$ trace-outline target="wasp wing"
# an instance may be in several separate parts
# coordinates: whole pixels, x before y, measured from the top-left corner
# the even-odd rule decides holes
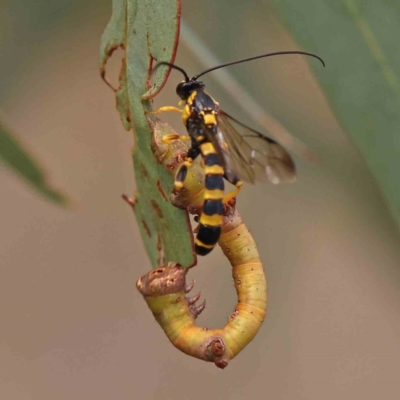
[[[217,117],[218,123],[218,130],[217,139],[219,152],[228,168],[234,170],[240,179],[252,183],[256,181],[268,181],[275,184],[282,182],[290,182],[295,180],[296,176],[296,170],[294,162],[288,152],[278,143],[272,139],[248,127],[227,114],[224,111],[220,110]]]

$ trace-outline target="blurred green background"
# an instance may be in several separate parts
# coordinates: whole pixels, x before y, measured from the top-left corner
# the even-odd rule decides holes
[[[1,43],[0,107],[7,123],[46,169],[51,183],[72,198],[71,208],[65,210],[39,196],[7,167],[1,166],[0,252],[2,328],[0,332],[0,398],[21,399],[161,399],[233,399],[270,397],[274,399],[397,399],[399,391],[400,347],[399,333],[400,257],[398,229],[366,164],[335,117],[318,83],[313,77],[308,62],[300,57],[278,57],[231,68],[228,72],[266,113],[255,120],[246,103],[240,103],[224,84],[222,70],[204,79],[209,91],[228,112],[248,124],[265,131],[264,121],[278,121],[294,135],[291,139],[278,127],[274,133],[294,153],[299,172],[296,184],[246,186],[237,204],[259,247],[269,284],[269,306],[267,318],[256,339],[222,372],[211,365],[182,355],[169,343],[135,288],[135,281],[150,268],[131,209],[121,201],[121,193],[133,194],[134,186],[131,160],[132,134],[123,130],[115,105],[114,94],[103,84],[98,73],[99,40],[111,14],[111,2],[45,1],[3,0],[0,15]],[[276,2],[262,1],[185,1],[182,10],[184,21],[176,63],[193,75],[210,66],[203,63],[211,53],[223,62],[264,52],[296,48],[300,43],[281,25],[291,19],[277,16]],[[190,272],[208,305],[197,323],[211,327],[223,326],[236,301],[229,265],[218,249]],[[161,94],[155,100],[155,106],[176,105],[175,85],[182,77],[173,73]],[[330,60],[330,50],[343,29],[325,29],[326,51],[321,56]],[[121,55],[116,54],[108,66],[111,79],[117,75]],[[296,137],[318,156],[318,162],[310,163]],[[183,133],[180,117],[162,116]],[[317,72],[327,80],[337,66],[328,63],[327,69]],[[349,58],[352,42],[339,42]],[[295,11],[299,2],[292,1],[292,15]]]

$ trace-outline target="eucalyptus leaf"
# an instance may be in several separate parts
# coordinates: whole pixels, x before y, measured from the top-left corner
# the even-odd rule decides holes
[[[133,199],[125,197],[133,207],[147,252],[154,268],[171,261],[177,262],[186,267],[192,266],[196,260],[193,251],[193,241],[189,219],[186,211],[178,209],[172,206],[168,199],[173,187],[173,178],[169,171],[155,158],[151,149],[153,134],[151,127],[145,112],[151,110],[149,98],[157,94],[164,84],[169,72],[169,69],[158,69],[153,86],[149,84],[151,71],[157,61],[174,61],[179,35],[180,11],[180,0],[114,0],[112,17],[102,37],[100,52],[100,73],[106,79],[106,62],[116,48],[124,48],[125,55],[120,74],[120,87],[115,89],[117,105],[124,127],[128,130],[132,129],[134,136],[133,160],[137,191]]]
[[[67,205],[67,198],[63,193],[51,187],[51,185],[47,182],[45,173],[43,169],[30,153],[15,137],[5,126],[1,120],[0,123],[0,161],[2,161],[6,164],[28,183],[31,184],[33,188],[46,198],[61,205]]]
[[[377,181],[398,224],[400,225],[400,182],[399,178],[400,164],[400,54],[398,47],[400,32],[400,2],[383,0],[370,1],[344,0],[333,2],[329,0],[308,0],[300,2],[289,0],[273,0],[272,4],[287,29],[302,48],[316,53],[325,60],[327,68],[322,70],[310,62],[330,105],[342,127],[348,134],[359,148]]]

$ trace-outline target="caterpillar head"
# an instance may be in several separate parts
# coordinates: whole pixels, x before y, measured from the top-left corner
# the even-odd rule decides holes
[[[168,265],[150,271],[137,281],[136,286],[140,293],[145,296],[160,296],[179,292],[185,289],[186,281],[185,277],[186,275],[186,271],[180,264],[173,262],[166,264]]]

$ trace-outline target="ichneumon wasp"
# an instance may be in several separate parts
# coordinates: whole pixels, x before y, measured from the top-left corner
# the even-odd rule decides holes
[[[151,113],[156,114],[163,112],[177,112],[182,113],[182,118],[189,136],[170,135],[164,139],[167,143],[177,139],[191,141],[191,146],[188,151],[186,159],[176,173],[174,187],[177,191],[181,189],[187,174],[187,169],[200,154],[203,158],[205,174],[205,191],[203,209],[199,222],[199,227],[195,242],[195,250],[198,255],[206,255],[215,247],[221,233],[223,205],[238,194],[242,186],[242,180],[253,184],[257,180],[268,181],[274,184],[293,181],[296,175],[295,165],[289,153],[276,141],[258,132],[236,120],[221,109],[218,104],[205,90],[205,84],[197,79],[210,72],[225,67],[254,60],[278,55],[299,54],[316,58],[325,66],[324,61],[317,55],[301,51],[281,51],[256,56],[227,63],[210,68],[190,78],[184,69],[168,62],[159,62],[151,72],[164,65],[181,72],[184,76],[184,80],[177,85],[176,92],[181,99],[178,105],[184,105],[183,109],[169,106],[163,107]],[[236,186],[236,190],[224,196],[224,179]]]

